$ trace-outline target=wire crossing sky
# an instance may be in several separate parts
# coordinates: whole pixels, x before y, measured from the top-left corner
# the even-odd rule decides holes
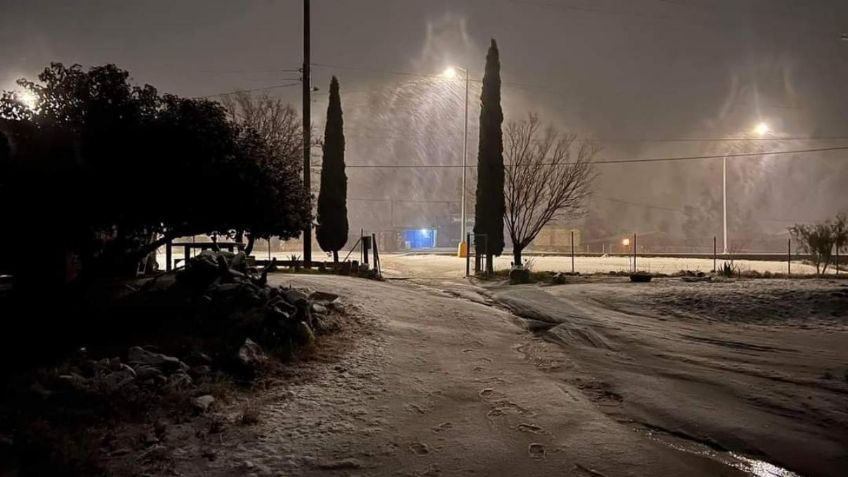
[[[470,71],[469,163],[476,163],[477,119],[485,46],[496,37],[501,52],[503,106],[507,121],[521,120],[534,111],[545,123],[601,142],[597,194],[640,203],[692,206],[709,213],[720,193],[720,157],[739,158],[729,162],[728,189],[735,202],[729,214],[819,218],[848,208],[848,167],[844,149],[848,143],[848,42],[844,41],[848,4],[843,0],[596,0],[313,0],[312,5],[313,130],[322,131],[330,76],[339,76],[347,142],[346,157],[350,170],[364,170],[349,183],[351,196],[368,196],[373,189],[400,200],[459,199],[463,104],[460,81],[449,82],[439,74],[451,66]],[[52,61],[88,66],[114,63],[130,72],[135,83],[155,85],[162,92],[213,100],[236,91],[270,95],[300,108],[301,2],[290,0],[235,2],[224,0],[117,2],[105,0],[0,0],[0,89],[14,89],[16,78],[33,78]],[[608,204],[598,204],[587,219],[626,228],[645,227],[673,230],[681,226]],[[750,137],[757,123],[768,123],[775,137]],[[362,208],[352,220],[377,222],[380,215]],[[759,156],[794,160],[756,160]]]

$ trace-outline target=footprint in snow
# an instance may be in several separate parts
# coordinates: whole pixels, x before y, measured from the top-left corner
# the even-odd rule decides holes
[[[426,455],[430,453],[429,448],[426,444],[419,442],[414,442],[409,445],[409,450],[415,454],[420,456],[421,455]]]
[[[537,434],[543,433],[544,431],[542,427],[532,424],[522,423],[517,426],[517,428],[519,431],[532,433]]]
[[[531,458],[538,459],[544,458],[545,454],[545,448],[542,444],[538,443],[530,443],[528,446],[528,453]]]
[[[432,430],[437,433],[449,430],[453,427],[452,423],[448,422],[444,422],[436,426],[433,427]]]

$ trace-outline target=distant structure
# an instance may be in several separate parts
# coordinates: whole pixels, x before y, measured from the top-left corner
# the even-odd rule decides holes
[[[563,253],[571,251],[572,243],[572,231],[574,234],[574,248],[579,249],[582,244],[582,237],[581,230],[561,224],[549,224],[544,226],[531,244],[530,249],[537,252],[546,252]]]

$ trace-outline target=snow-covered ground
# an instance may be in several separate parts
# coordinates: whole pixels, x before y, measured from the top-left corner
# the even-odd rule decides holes
[[[223,435],[215,461],[187,460],[176,469],[184,475],[424,475],[547,476],[551,475],[598,476],[744,476],[745,472],[699,454],[681,452],[651,437],[635,424],[623,424],[606,414],[579,386],[567,380],[574,363],[563,348],[524,331],[510,313],[489,305],[476,288],[464,290],[475,301],[456,297],[455,292],[411,283],[383,283],[345,277],[275,275],[273,282],[340,292],[346,305],[362,315],[356,322],[365,326],[360,333],[321,340],[315,360],[298,364],[291,377],[258,397],[255,404],[259,409],[259,423],[243,435]]]
[[[446,255],[422,255],[386,254],[381,256],[383,267],[387,275],[418,277],[462,277],[465,273],[465,259]],[[672,274],[682,270],[708,272],[713,269],[713,261],[704,259],[656,257],[637,257],[637,269],[657,273]],[[609,256],[605,257],[579,257],[575,257],[574,270],[580,273],[606,273],[612,271],[629,271],[631,267],[630,259],[626,257]],[[537,271],[571,272],[571,258],[567,256],[535,256],[528,258],[530,268]],[[734,263],[740,270],[777,273],[787,273],[787,262],[739,260]],[[796,262],[792,264],[792,274],[815,274],[815,267]],[[511,256],[502,256],[495,259],[495,269],[509,269],[511,265]],[[717,265],[722,266],[722,260]]]
[[[580,387],[610,415],[623,422],[631,420],[684,440],[684,444],[719,456],[721,450],[753,455],[805,475],[840,476],[848,469],[848,414],[846,408],[848,381],[848,282],[837,280],[746,280],[718,283],[687,283],[677,279],[659,279],[647,284],[636,284],[617,277],[561,286],[495,286],[490,289],[498,301],[526,319],[526,323],[565,348],[573,365],[566,380]]]
[[[466,259],[442,254],[382,254],[381,259],[384,268],[391,274],[410,276],[456,278],[464,276]],[[682,270],[708,272],[713,269],[713,261],[708,259],[654,257],[637,257],[637,269],[657,273],[672,274]],[[616,256],[594,257],[578,257],[574,259],[575,271],[582,273],[601,273],[627,271],[631,270],[631,258]],[[541,271],[568,272],[572,270],[570,256],[532,256],[526,258],[530,267],[534,270]],[[787,273],[787,263],[777,261],[737,260],[733,263],[739,270],[778,273]],[[791,274],[806,275],[815,274],[815,267],[794,261],[791,265]],[[505,255],[495,258],[495,269],[510,269],[512,257]],[[293,254],[299,258],[299,254],[278,252],[271,255],[279,260],[290,260]],[[157,259],[161,270],[165,268],[165,259],[164,250],[160,250]],[[267,259],[267,252],[258,251],[256,255],[258,259]],[[175,249],[173,259],[182,259],[182,251]],[[319,252],[314,255],[314,260],[329,260]],[[358,259],[358,253],[354,253],[352,257]],[[719,259],[718,266],[722,265],[723,261]],[[829,268],[828,273],[834,273]]]
[[[483,288],[465,280],[439,277],[456,263],[449,258],[411,257],[420,279],[380,282],[346,277],[313,275],[273,275],[272,282],[340,293],[353,316],[346,333],[321,339],[314,359],[292,367],[292,377],[257,395],[260,423],[238,435],[221,436],[219,457],[211,462],[186,459],[178,469],[185,475],[324,475],[328,473],[374,475],[451,475],[700,476],[841,476],[848,467],[848,364],[847,283],[835,280],[753,280],[724,283],[685,283],[678,279],[660,279],[648,284],[633,284],[620,277],[597,277],[562,286],[509,286],[489,283]]]

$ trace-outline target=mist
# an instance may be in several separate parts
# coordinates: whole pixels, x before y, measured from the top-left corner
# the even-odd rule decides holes
[[[835,0],[808,5],[790,1],[607,1],[588,4],[534,1],[392,2],[373,0],[361,2],[318,2],[314,7],[314,129],[320,136],[330,75],[339,76],[346,124],[348,165],[461,165],[464,88],[462,77],[449,81],[437,76],[451,64],[470,70],[468,163],[475,164],[480,83],[485,47],[493,36],[501,46],[504,109],[507,121],[523,119],[529,111],[539,113],[544,122],[599,140],[605,148],[597,160],[709,155],[770,150],[792,150],[847,145],[848,138],[848,44],[840,39],[848,5]],[[255,2],[238,6],[225,2],[183,2],[163,8],[108,9],[108,2],[93,2],[80,9],[45,0],[24,3],[5,0],[0,46],[0,84],[8,89],[19,76],[32,77],[51,60],[89,65],[113,62],[131,71],[137,83],[149,82],[182,96],[207,95],[297,81],[300,58],[299,20],[286,2]],[[720,229],[721,159],[598,166],[599,178],[584,223],[590,236],[657,232],[678,238],[710,240]],[[780,235],[794,222],[822,220],[848,207],[848,196],[843,191],[848,173],[840,152],[731,158],[728,170],[728,220],[737,236]],[[368,229],[427,226],[450,221],[459,211],[460,168],[349,168],[351,224]],[[768,122],[776,138],[837,138],[756,142],[695,141],[691,140],[745,137],[758,122]],[[274,88],[264,91],[299,106],[298,88]]]

